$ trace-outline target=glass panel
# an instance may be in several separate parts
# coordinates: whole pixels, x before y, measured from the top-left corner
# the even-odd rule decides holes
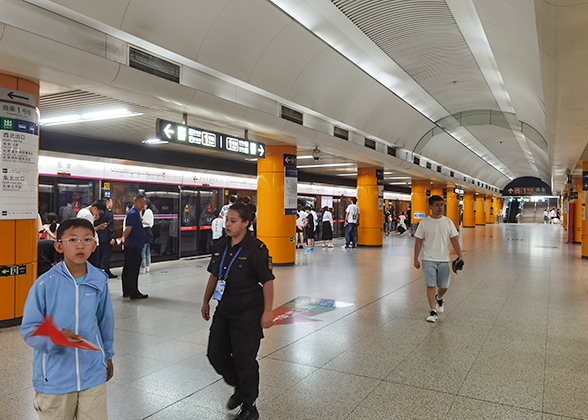
[[[152,229],[153,235],[153,242],[151,245],[151,250],[152,258],[167,255],[177,255],[178,249],[178,213],[179,193],[174,191],[165,191],[169,186],[146,185],[147,188],[157,188],[157,191],[145,191],[147,202],[154,214],[154,224]]]
[[[58,195],[58,208],[59,206],[58,217],[60,222],[67,219],[76,217],[79,210],[91,204],[94,200],[93,188],[88,183],[81,180],[77,184],[75,180],[71,180],[72,183],[59,182],[57,185]]]
[[[179,223],[180,227],[180,257],[183,257],[196,255],[197,251],[197,236],[198,230],[197,219],[198,191],[182,189],[180,197],[180,217],[181,219]]]

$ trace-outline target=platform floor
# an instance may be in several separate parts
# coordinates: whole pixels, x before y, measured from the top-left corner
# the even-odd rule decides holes
[[[342,301],[354,304],[315,316],[319,321],[274,326],[267,332],[260,351],[261,391],[258,406],[263,420],[351,419],[355,420],[388,419],[494,419],[525,420],[588,419],[588,261],[580,259],[580,245],[565,245],[561,225],[503,224],[462,230],[462,246],[465,252],[465,270],[454,276],[446,300],[446,311],[434,325],[425,321],[428,312],[421,272],[412,267],[413,237],[393,235],[385,238],[383,249],[317,249],[311,256],[298,251],[297,266],[277,269],[275,307],[302,296]],[[140,276],[140,289],[151,296],[147,301],[122,300],[119,279],[110,282],[116,321],[115,376],[108,386],[109,417],[114,420],[233,419],[223,408],[231,392],[210,366],[205,355],[208,325],[200,316],[201,300],[207,276],[205,259],[155,264],[151,273]],[[21,420],[37,418],[32,407],[31,367],[32,351],[23,342],[16,327],[0,331],[0,419]]]

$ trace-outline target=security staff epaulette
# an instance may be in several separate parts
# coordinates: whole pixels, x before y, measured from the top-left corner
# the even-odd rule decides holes
[[[263,242],[256,238],[255,241],[256,244],[259,245],[260,248],[262,248],[266,245]]]

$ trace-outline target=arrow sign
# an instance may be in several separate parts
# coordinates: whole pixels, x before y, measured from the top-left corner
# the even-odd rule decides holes
[[[15,98],[22,99],[28,101],[29,101],[29,98],[15,94],[14,92],[10,92],[6,95],[9,97],[14,100]]]
[[[258,147],[258,156],[261,157],[265,157],[265,150],[263,145],[261,144],[259,144]]]
[[[167,124],[163,131],[169,140],[170,138],[171,140],[173,133],[174,135],[174,130],[175,129],[171,128],[171,124]]]
[[[515,191],[511,188],[509,188],[508,192],[511,194]]]

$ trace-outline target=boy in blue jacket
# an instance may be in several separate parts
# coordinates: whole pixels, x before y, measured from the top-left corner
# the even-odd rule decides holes
[[[30,290],[25,306],[21,329],[21,333],[27,344],[34,348],[33,369],[33,383],[35,391],[34,407],[42,420],[107,420],[106,382],[112,378],[114,370],[112,362],[113,353],[114,320],[108,285],[107,275],[86,261],[97,246],[94,237],[94,226],[83,218],[65,220],[58,228],[55,249],[64,255],[64,260],[37,279]],[[55,345],[47,336],[30,336],[44,320],[44,316],[51,316],[53,321],[70,343],[80,343],[87,341],[98,347],[98,351]]]

